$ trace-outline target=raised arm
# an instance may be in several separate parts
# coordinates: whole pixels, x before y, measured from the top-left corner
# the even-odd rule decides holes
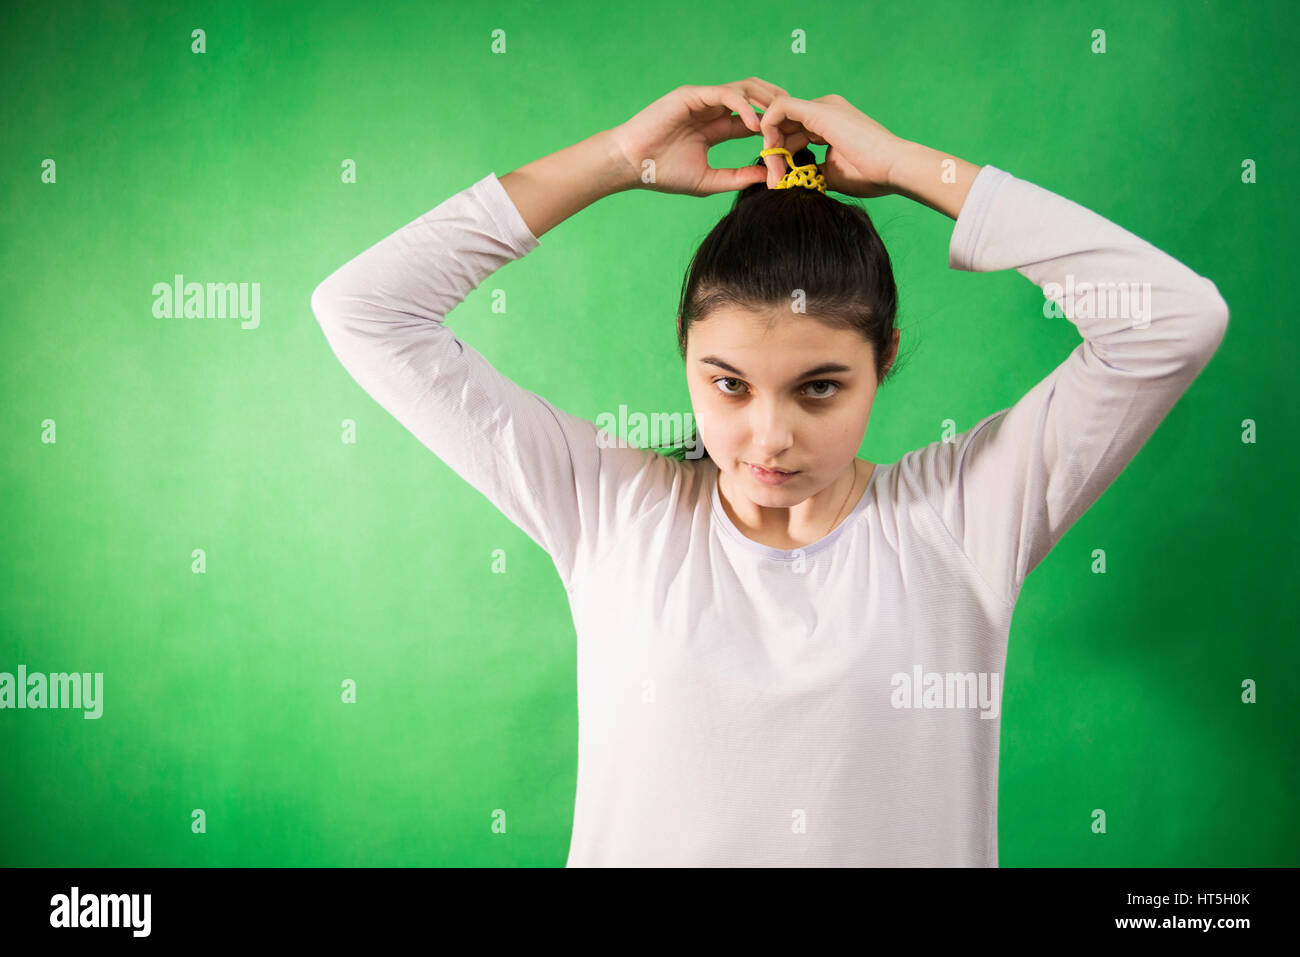
[[[675,462],[648,450],[616,447],[590,422],[570,414],[504,376],[446,325],[446,316],[492,272],[538,247],[538,236],[603,196],[631,187],[700,194],[740,188],[757,171],[709,169],[706,149],[721,140],[757,133],[758,121],[739,83],[722,87],[680,87],[622,124],[498,178],[490,173],[345,263],[315,288],[310,303],[331,348],[356,382],[426,446],[548,552],[568,589],[616,532],[668,484]],[[648,183],[640,178],[643,167],[656,171]],[[747,118],[731,115],[731,108],[749,112]]]
[[[491,273],[539,245],[495,175],[490,173],[341,266],[317,286],[311,297],[311,307],[335,355],[359,385],[423,444],[549,553],[567,589],[578,565],[583,503],[595,499],[598,468],[595,425],[560,409],[506,377],[446,325],[444,317]]]
[[[1229,309],[1213,282],[1131,233],[1082,206],[992,166],[984,166],[975,177],[953,230],[949,251],[950,268],[983,272],[1013,268],[1041,287],[1085,340],[1054,370],[1011,407],[986,417],[953,441],[933,443],[902,458],[900,473],[929,501],[985,579],[1004,601],[1013,602],[1029,573],[1126,467],[1214,354],[1225,333]],[[978,321],[1000,323],[1011,337],[1018,334],[1024,318],[983,316]]]
[[[830,188],[859,197],[902,194],[956,219],[948,253],[951,268],[973,271],[1015,269],[1041,287],[1079,331],[1085,341],[1012,407],[988,416],[951,442],[937,442],[900,458],[899,480],[933,508],[995,594],[1004,602],[1013,602],[1026,577],[1077,519],[1119,475],[1213,355],[1225,333],[1229,309],[1213,283],[1121,227],[1079,205],[991,166],[980,167],[894,135],[837,94],[810,101],[779,96],[763,115],[765,145],[797,149],[808,142],[828,145],[824,173]],[[1002,317],[978,317],[980,321],[1013,324]]]

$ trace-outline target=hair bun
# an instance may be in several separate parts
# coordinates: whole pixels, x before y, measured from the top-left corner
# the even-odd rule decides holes
[[[781,154],[773,154],[787,164],[786,171],[794,167],[817,164],[816,156],[807,145],[792,153],[792,162],[786,161],[786,157]],[[747,198],[760,192],[767,192],[766,182],[760,182],[751,184],[740,191],[737,201]],[[760,155],[752,165],[766,167],[766,158]]]

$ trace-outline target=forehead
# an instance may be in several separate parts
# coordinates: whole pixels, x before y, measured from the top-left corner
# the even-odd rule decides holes
[[[780,374],[796,367],[800,370],[822,361],[837,361],[850,366],[869,360],[872,347],[856,329],[832,326],[808,314],[793,313],[781,306],[761,313],[734,307],[717,308],[704,320],[693,323],[688,332],[687,357],[692,362],[704,356],[716,356],[750,373],[770,372]]]

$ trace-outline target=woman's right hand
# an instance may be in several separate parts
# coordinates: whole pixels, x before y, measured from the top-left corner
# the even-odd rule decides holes
[[[789,97],[785,90],[755,77],[715,86],[681,85],[607,132],[629,166],[633,187],[668,193],[702,196],[735,191],[769,179],[769,171],[777,172],[777,180],[785,172],[784,158],[778,154],[767,158],[767,168],[754,165],[733,169],[715,169],[708,164],[708,149],[722,141],[763,134],[753,105],[765,110],[776,97]],[[791,121],[780,128],[793,133],[799,124]]]
[[[784,146],[793,153],[797,149],[786,140],[802,145],[808,142],[828,146],[823,163],[819,167],[825,177],[828,189],[855,197],[872,198],[895,193],[894,168],[914,145],[894,134],[878,122],[861,112],[842,96],[832,94],[812,100],[804,100],[782,95],[767,106],[762,122],[766,146]],[[799,132],[794,138],[786,132],[792,128]]]

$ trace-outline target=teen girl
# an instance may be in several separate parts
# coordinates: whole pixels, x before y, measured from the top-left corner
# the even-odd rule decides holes
[[[579,765],[569,865],[996,865],[1000,687],[1013,608],[1027,575],[1124,469],[1219,346],[1229,312],[1214,283],[1092,211],[992,166],[979,167],[894,135],[837,95],[804,101],[757,77],[719,86],[680,86],[622,124],[498,178],[490,173],[343,265],[316,288],[311,304],[332,349],[357,382],[421,441],[549,553],[569,596],[578,643]],[[735,203],[700,246],[685,277],[677,329],[702,457],[611,446],[614,438],[507,379],[443,321],[493,271],[537,248],[540,236],[597,199],[628,188],[703,196],[739,190]],[[1054,300],[1084,340],[1019,401],[958,434],[881,465],[858,459],[875,393],[897,358],[896,293],[889,257],[866,212],[820,188],[855,198],[903,194],[953,219],[948,266],[969,271],[1017,270]],[[762,134],[765,148],[786,148],[802,171],[788,173],[780,152],[742,169],[710,169],[707,148],[724,140]],[[1004,316],[970,316],[1001,339],[1014,334]],[[1139,292],[1116,309],[1115,283]],[[818,168],[807,144],[828,146]]]

